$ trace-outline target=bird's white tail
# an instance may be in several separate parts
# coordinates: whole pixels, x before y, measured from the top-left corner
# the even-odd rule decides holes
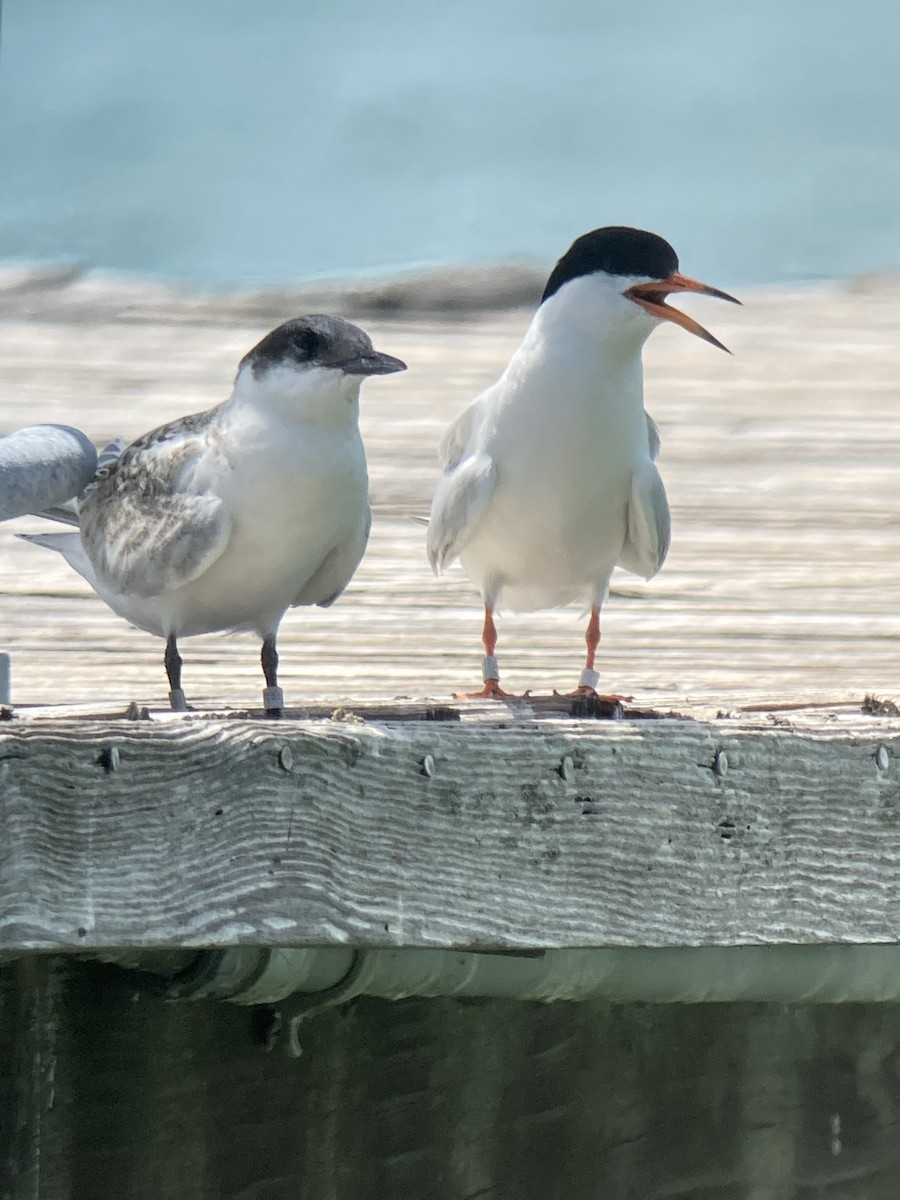
[[[63,533],[33,534],[17,535],[20,539],[60,553],[74,570],[82,576],[92,587],[96,588],[96,577],[92,566],[86,554],[79,534],[72,532]]]

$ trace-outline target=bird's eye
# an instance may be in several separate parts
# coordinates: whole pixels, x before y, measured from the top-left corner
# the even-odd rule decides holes
[[[302,329],[294,332],[291,339],[292,346],[299,361],[309,361],[316,357],[320,347],[320,337],[310,329]]]

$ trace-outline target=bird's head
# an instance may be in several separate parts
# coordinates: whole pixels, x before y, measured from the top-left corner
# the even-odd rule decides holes
[[[375,350],[369,337],[362,329],[339,317],[317,314],[294,318],[283,323],[266,335],[240,362],[236,383],[236,391],[261,393],[269,404],[281,402],[289,406],[299,402],[310,408],[326,407],[343,399],[355,402],[363,378],[406,370],[406,364],[399,359]]]
[[[738,300],[726,293],[680,274],[677,254],[665,239],[652,233],[627,227],[612,226],[594,230],[579,237],[557,263],[548,280],[542,299],[542,304],[566,290],[567,286],[582,280],[592,280],[594,284],[584,284],[602,295],[613,320],[617,315],[624,323],[641,313],[643,323],[648,315],[653,321],[647,332],[660,321],[668,320],[726,351],[726,347],[689,315],[668,305],[666,298],[673,293],[693,292],[740,304]]]

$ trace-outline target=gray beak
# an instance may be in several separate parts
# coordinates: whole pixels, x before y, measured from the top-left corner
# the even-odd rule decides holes
[[[395,357],[372,350],[364,354],[340,364],[341,368],[345,373],[365,376],[390,374],[407,369],[406,363]]]

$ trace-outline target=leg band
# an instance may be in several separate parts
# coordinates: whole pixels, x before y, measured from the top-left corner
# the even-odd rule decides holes
[[[585,668],[581,674],[578,686],[592,688],[595,692],[600,681],[600,676],[599,672],[591,668]]]
[[[483,659],[483,678],[485,682],[492,681],[499,681],[499,667],[497,658],[494,656],[485,656]]]
[[[187,706],[185,692],[180,688],[170,690],[169,695],[169,700],[172,711],[181,712],[187,711]]]
[[[263,704],[266,711],[281,711],[284,707],[284,701],[283,690],[279,685],[274,687],[266,687],[263,692]]]

